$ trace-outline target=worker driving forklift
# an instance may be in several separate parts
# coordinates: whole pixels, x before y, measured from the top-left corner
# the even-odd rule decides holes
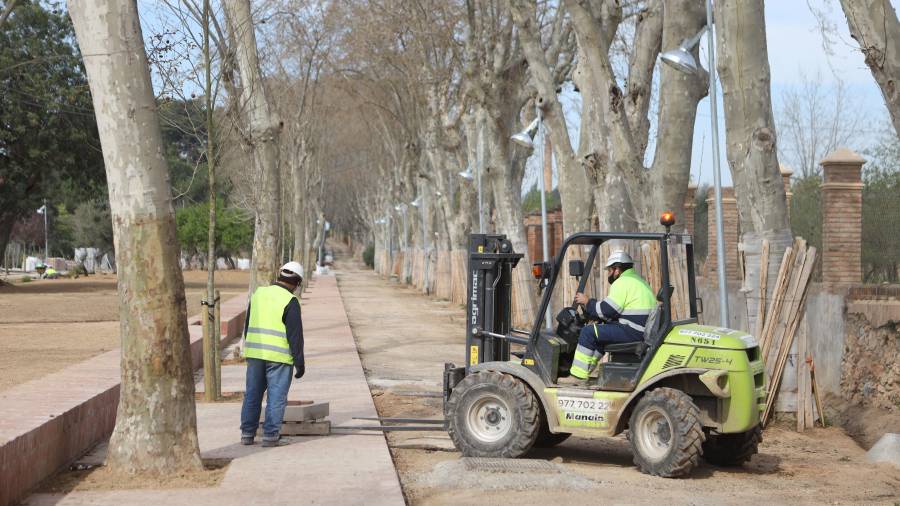
[[[468,265],[468,292],[465,365],[444,364],[444,412],[449,435],[465,456],[518,458],[534,447],[552,447],[573,435],[590,438],[614,436],[627,430],[637,467],[646,473],[667,477],[686,476],[703,459],[717,465],[740,465],[753,455],[761,438],[759,414],[765,407],[766,383],[756,338],[739,330],[706,326],[699,324],[691,236],[670,233],[675,216],[664,212],[661,221],[665,233],[581,232],[566,238],[556,257],[532,266],[541,299],[530,330],[512,328],[512,271],[522,258],[503,235],[471,234]],[[551,321],[549,309],[554,301],[564,300],[560,293],[573,293]],[[635,261],[624,250],[640,251],[645,280],[638,274]],[[593,275],[595,260],[604,264],[608,279]],[[670,273],[670,258],[683,262],[676,271]],[[569,258],[567,275],[563,271],[563,260]],[[587,321],[592,317],[601,321],[598,325]],[[650,285],[661,287],[655,295]]]

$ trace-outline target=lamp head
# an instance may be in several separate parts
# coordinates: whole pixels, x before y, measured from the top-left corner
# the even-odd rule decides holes
[[[677,70],[687,74],[696,74],[699,70],[699,66],[693,55],[682,45],[677,48],[664,52],[660,57],[662,61]]]
[[[510,139],[515,143],[529,149],[533,148],[533,139],[539,125],[540,118],[535,118],[524,130],[513,135]]]

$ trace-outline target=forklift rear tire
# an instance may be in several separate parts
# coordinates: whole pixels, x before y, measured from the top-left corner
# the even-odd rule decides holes
[[[537,399],[528,386],[518,379],[510,375],[492,371],[486,371],[470,374],[454,387],[447,404],[448,432],[455,445],[464,456],[516,458],[530,450],[537,438],[540,426],[540,413]]]
[[[733,466],[740,466],[758,452],[758,445],[762,440],[762,428],[758,424],[756,427],[746,432],[734,434],[720,434],[712,433],[708,435],[703,446],[703,457],[710,464],[726,467]]]
[[[702,452],[702,447],[705,437],[700,421],[699,410],[692,400],[690,396],[681,391],[669,388],[658,388],[645,394],[637,404],[630,418],[628,435],[633,451],[635,464],[643,473],[664,477],[682,477],[687,475],[698,465]]]

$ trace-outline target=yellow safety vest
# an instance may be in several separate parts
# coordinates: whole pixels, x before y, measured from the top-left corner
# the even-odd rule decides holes
[[[251,297],[249,321],[245,338],[245,344],[244,357],[252,358],[293,365],[293,360],[286,334],[286,327],[283,321],[284,309],[296,297],[278,284],[258,288]]]

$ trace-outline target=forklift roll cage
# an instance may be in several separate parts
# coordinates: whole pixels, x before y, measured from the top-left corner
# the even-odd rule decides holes
[[[610,240],[655,241],[659,243],[661,286],[670,286],[667,244],[685,244],[690,318],[676,323],[681,324],[696,322],[698,312],[691,235],[666,233],[630,233],[584,232],[574,234],[567,238],[552,262],[543,264],[550,267],[550,273],[542,272],[541,284],[546,283],[531,331],[527,332],[511,328],[511,304],[512,270],[524,255],[513,252],[511,244],[504,235],[471,234],[469,243],[467,321],[466,358],[465,374],[473,366],[487,362],[508,361],[510,357],[510,343],[527,346],[521,363],[549,384],[555,383],[556,371],[550,371],[549,364],[542,364],[537,350],[542,334],[542,324],[561,273],[568,248],[575,246],[591,246],[577,290],[583,292],[601,245]],[[659,345],[662,337],[672,327],[671,290],[661,290],[659,294],[660,305],[659,318],[659,334],[645,353],[651,355]],[[647,361],[643,361],[640,373],[646,368]]]

